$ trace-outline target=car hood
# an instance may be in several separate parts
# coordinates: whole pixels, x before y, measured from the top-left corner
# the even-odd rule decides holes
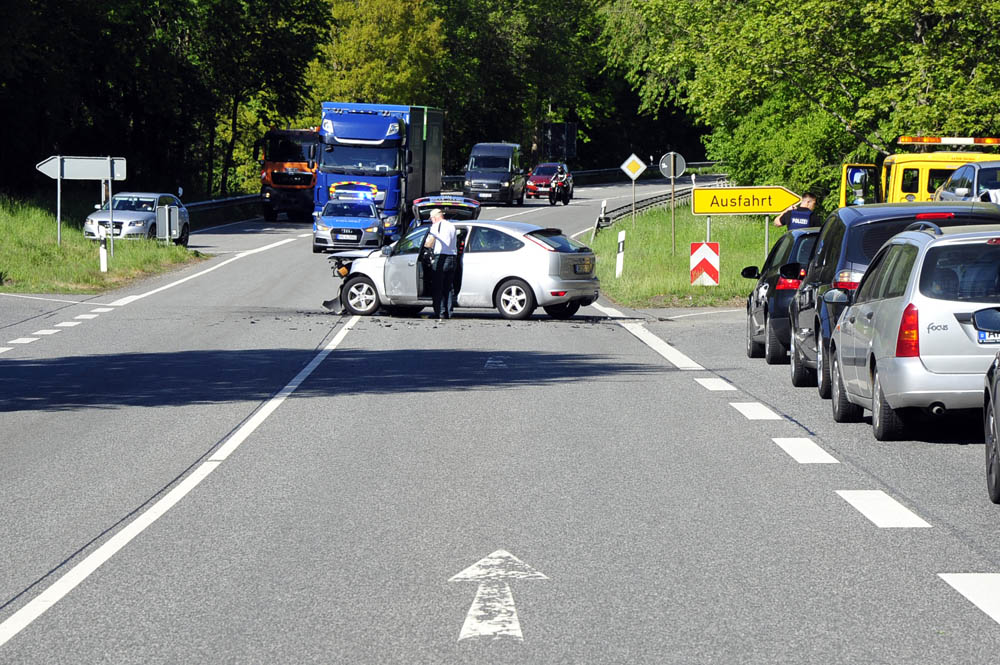
[[[382,250],[361,249],[357,250],[351,250],[336,252],[329,254],[329,258],[361,259],[380,254]]]
[[[344,217],[333,216],[329,217],[319,217],[322,224],[330,227],[361,228],[367,228],[380,223],[378,219],[368,217],[364,218],[354,217]]]
[[[529,180],[531,182],[535,184],[549,184],[553,176],[537,175],[532,175]]]
[[[103,210],[92,213],[87,217],[87,221],[106,223],[110,220],[117,222],[148,221],[155,221],[155,212],[149,211],[114,211],[112,218],[109,211]]]

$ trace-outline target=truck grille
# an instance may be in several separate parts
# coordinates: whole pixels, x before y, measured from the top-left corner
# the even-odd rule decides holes
[[[313,175],[306,173],[294,173],[272,172],[272,180],[275,185],[286,186],[310,186]]]

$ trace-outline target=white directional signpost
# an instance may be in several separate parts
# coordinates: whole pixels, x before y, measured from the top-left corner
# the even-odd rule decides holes
[[[634,229],[635,219],[635,182],[640,175],[644,172],[647,166],[642,160],[633,153],[620,167],[632,180],[633,184],[632,191],[632,223]]]
[[[662,156],[659,163],[659,168],[663,176],[669,178],[671,182],[671,217],[672,239],[672,254],[676,254],[675,217],[675,178],[683,174],[686,168],[686,161],[681,155],[675,152],[671,151]]]
[[[96,180],[108,182],[109,209],[110,208],[111,186],[110,181],[115,180],[124,180],[126,176],[126,160],[122,157],[95,157],[61,156],[57,155],[49,157],[36,165],[38,171],[57,181],[57,244],[61,244],[61,180]],[[112,256],[113,254],[113,222],[108,221],[110,225],[109,234],[112,239]],[[114,214],[109,210],[109,216]]]
[[[547,577],[505,550],[497,550],[448,580],[476,582],[479,586],[474,600],[468,612],[459,636],[459,641],[469,638],[487,638],[493,640],[504,638],[524,641],[509,582],[515,580],[547,580]]]

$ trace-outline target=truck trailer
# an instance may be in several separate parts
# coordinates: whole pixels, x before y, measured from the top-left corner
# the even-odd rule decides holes
[[[372,198],[379,212],[383,243],[389,242],[400,234],[410,215],[413,201],[421,197],[440,194],[442,169],[443,112],[436,108],[417,106],[324,102],[318,142],[311,156],[317,168],[313,200],[314,213],[321,211],[328,200],[341,192],[355,192]]]

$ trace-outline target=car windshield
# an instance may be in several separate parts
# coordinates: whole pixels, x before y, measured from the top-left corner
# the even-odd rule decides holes
[[[329,201],[325,206],[322,212],[322,216],[352,217],[373,218],[377,216],[375,209],[371,203],[360,201]]]
[[[320,151],[320,167],[323,171],[337,173],[364,175],[391,175],[398,173],[398,150],[394,148],[384,148],[357,146],[350,146],[323,144]]]
[[[553,165],[543,165],[538,167],[533,171],[533,175],[550,176],[556,173],[557,167]]]
[[[528,235],[538,240],[554,250],[558,252],[591,252],[590,248],[575,240],[562,234],[558,229],[544,229],[531,232]]]
[[[473,155],[470,160],[468,170],[473,171],[508,171],[510,161],[508,157],[492,155]]]
[[[927,297],[945,300],[1000,302],[1000,244],[989,244],[984,241],[976,244],[946,245],[929,248],[924,260],[919,285],[920,292]]]
[[[115,211],[154,211],[156,206],[156,199],[151,197],[125,196],[114,196],[112,199]],[[101,210],[108,210],[108,205],[106,201]]]

